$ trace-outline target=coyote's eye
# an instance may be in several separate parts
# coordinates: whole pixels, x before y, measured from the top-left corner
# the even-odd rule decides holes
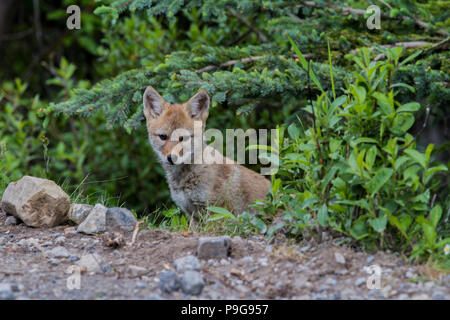
[[[167,140],[167,135],[163,134],[158,136],[160,137],[159,138],[162,140]]]

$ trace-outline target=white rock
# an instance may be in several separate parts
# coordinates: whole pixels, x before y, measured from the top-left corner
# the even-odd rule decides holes
[[[337,252],[335,252],[335,259],[337,263],[344,264],[346,263],[346,261],[344,257],[341,253]]]
[[[78,265],[85,268],[89,272],[96,272],[100,270],[101,270],[101,268],[102,258],[98,255],[94,253],[95,254],[89,254],[83,255],[79,261],[77,262],[77,266]]]
[[[127,269],[128,274],[133,278],[142,276],[149,273],[149,270],[145,268],[133,265],[129,265]]]
[[[57,258],[65,258],[70,256],[70,254],[67,249],[61,246],[59,246],[47,251],[46,250],[46,255],[50,257]]]
[[[55,239],[55,243],[59,245],[63,245],[65,243],[66,239],[64,236],[60,236]]]

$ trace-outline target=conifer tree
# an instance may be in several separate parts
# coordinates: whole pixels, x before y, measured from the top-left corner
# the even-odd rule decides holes
[[[331,94],[331,85],[328,61],[328,41],[330,46],[334,80],[337,90],[343,90],[347,79],[354,77],[348,57],[357,54],[359,47],[373,47],[378,54],[375,59],[384,59],[383,48],[403,46],[414,57],[399,66],[398,79],[417,89],[403,88],[398,99],[402,101],[420,101],[422,105],[433,104],[433,113],[448,118],[444,110],[450,103],[448,52],[448,15],[439,1],[430,1],[424,4],[408,0],[374,1],[382,10],[380,30],[368,30],[366,24],[367,15],[366,8],[373,2],[367,1],[305,1],[271,0],[262,1],[232,0],[108,0],[96,9],[95,13],[103,17],[106,25],[114,25],[126,15],[140,15],[149,19],[156,17],[165,23],[168,29],[175,28],[182,32],[181,37],[188,49],[174,50],[167,54],[164,61],[156,61],[149,66],[133,69],[98,83],[89,90],[79,90],[73,98],[51,106],[55,111],[86,116],[101,109],[108,115],[110,125],[123,125],[129,131],[139,125],[143,118],[141,104],[143,90],[149,85],[155,86],[169,102],[186,99],[200,88],[206,89],[212,97],[213,106],[225,103],[239,115],[251,113],[262,100],[273,105],[289,105],[293,111],[301,103],[307,103],[306,97],[324,90]],[[299,57],[292,52],[289,37],[297,44],[306,58],[315,61],[311,66],[322,88],[313,83],[309,87],[307,72],[300,67]],[[392,79],[393,85],[397,79]]]

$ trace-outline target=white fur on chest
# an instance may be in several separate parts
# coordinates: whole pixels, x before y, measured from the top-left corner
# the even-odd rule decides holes
[[[180,190],[176,190],[171,189],[171,197],[174,202],[185,212],[189,212],[192,210],[190,210],[192,206],[184,191]]]

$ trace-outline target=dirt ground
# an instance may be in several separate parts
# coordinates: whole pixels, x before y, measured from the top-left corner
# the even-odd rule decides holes
[[[160,230],[144,230],[139,233],[133,245],[125,245],[115,249],[107,246],[102,236],[89,236],[77,233],[69,225],[46,229],[34,229],[23,225],[5,225],[5,215],[0,212],[0,298],[3,290],[3,298],[16,299],[446,299],[450,299],[450,275],[430,271],[424,266],[411,265],[406,260],[386,252],[371,254],[336,245],[331,240],[315,246],[311,244],[293,245],[268,245],[262,237],[253,236],[248,239],[233,237],[231,256],[226,259],[201,261],[205,286],[200,296],[187,296],[182,291],[166,294],[159,289],[159,275],[166,270],[174,270],[173,260],[191,254],[195,256],[199,234],[172,233]],[[124,234],[126,241],[131,242],[132,233]],[[368,273],[367,267],[380,272],[373,274]],[[81,261],[92,261],[87,266]]]

